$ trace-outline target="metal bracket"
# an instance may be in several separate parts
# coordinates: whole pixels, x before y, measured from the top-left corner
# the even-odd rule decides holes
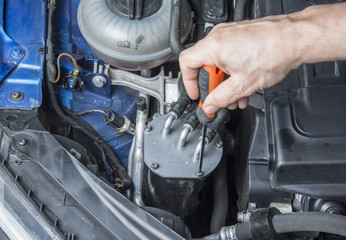
[[[174,78],[172,78],[172,73],[165,77],[163,68],[162,66],[159,74],[153,77],[147,78],[148,77],[143,77],[139,75],[125,71],[113,68],[109,68],[108,74],[111,80],[111,85],[118,85],[128,87],[139,91],[149,95],[153,97],[159,101],[160,107],[160,113],[162,116],[165,112],[165,108],[166,104],[165,99],[165,90],[167,82],[171,83]]]

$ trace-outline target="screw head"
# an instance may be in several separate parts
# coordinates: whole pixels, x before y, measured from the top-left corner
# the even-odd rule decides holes
[[[147,126],[146,124],[144,130],[147,132],[149,132],[153,129],[152,128],[148,123]]]
[[[20,139],[18,142],[19,145],[23,147],[27,145],[28,145],[29,141],[28,140],[23,138],[24,139]]]
[[[153,162],[150,167],[152,168],[150,169],[157,170],[159,166],[159,164],[155,162],[154,162]]]
[[[21,92],[19,91],[15,91],[11,93],[9,98],[11,98],[9,99],[13,102],[19,102],[23,100],[24,96],[25,95]]]
[[[216,145],[218,148],[222,148],[223,144],[223,142],[222,141],[218,141],[216,144]]]

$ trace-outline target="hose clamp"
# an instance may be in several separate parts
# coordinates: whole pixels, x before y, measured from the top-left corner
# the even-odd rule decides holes
[[[233,225],[229,227],[225,227],[221,228],[221,230],[219,232],[219,239],[222,240],[238,240],[238,238],[236,234],[236,228],[238,224],[234,225]]]

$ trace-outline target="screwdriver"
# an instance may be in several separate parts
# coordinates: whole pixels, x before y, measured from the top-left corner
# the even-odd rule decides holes
[[[203,104],[208,94],[212,92],[224,79],[224,72],[220,69],[216,67],[210,66],[204,66],[199,69],[198,78],[198,82],[200,97],[199,105],[196,113],[199,120],[203,125],[202,130],[202,144],[200,153],[199,158],[198,170],[196,173],[197,176],[203,176],[202,168],[203,162],[204,148],[206,136],[207,124],[211,123],[215,119],[216,113],[210,114],[206,113],[204,110]]]

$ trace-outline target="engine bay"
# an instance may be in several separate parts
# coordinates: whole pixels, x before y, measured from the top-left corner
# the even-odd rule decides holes
[[[201,137],[202,125],[196,115],[198,102],[189,98],[183,85],[178,59],[179,53],[204,37],[211,28],[219,23],[255,19],[273,15],[292,13],[313,5],[343,2],[338,0],[267,0],[241,1],[217,0],[54,0],[40,1],[0,0],[0,50],[0,153],[1,159],[0,176],[1,200],[0,239],[219,239],[343,239],[345,237],[318,230],[318,221],[311,223],[317,227],[308,231],[280,231],[279,222],[291,225],[328,215],[329,223],[340,222],[346,213],[346,61],[339,61],[305,64],[294,70],[278,85],[257,92],[250,97],[249,106],[243,110],[222,109],[206,130],[204,145]],[[250,230],[239,228],[244,223]]]

